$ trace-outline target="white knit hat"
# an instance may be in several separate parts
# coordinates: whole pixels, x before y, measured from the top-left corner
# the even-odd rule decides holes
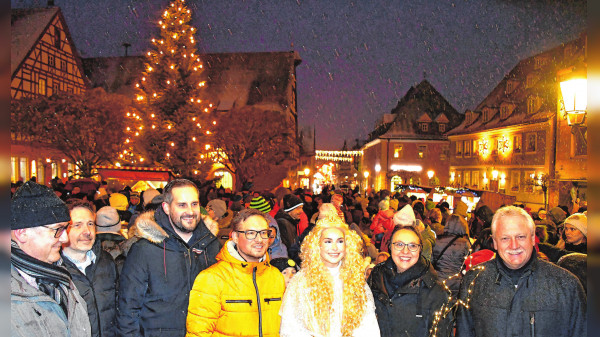
[[[583,235],[587,237],[587,216],[582,213],[575,213],[568,217],[564,222],[564,224],[569,224],[573,226],[583,233]]]
[[[411,206],[412,205],[407,204],[400,210],[394,214],[393,218],[393,222],[396,227],[396,225],[405,226],[414,226],[416,218],[413,210]]]

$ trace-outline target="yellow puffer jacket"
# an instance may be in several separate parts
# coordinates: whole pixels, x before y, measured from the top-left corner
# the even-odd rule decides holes
[[[280,320],[279,312],[285,287],[283,276],[278,269],[270,265],[268,256],[261,262],[252,263],[242,261],[237,252],[232,241],[227,241],[216,257],[217,263],[201,272],[197,277],[191,291],[187,319],[187,337],[200,336],[279,336]],[[261,330],[259,333],[259,320],[261,324]]]

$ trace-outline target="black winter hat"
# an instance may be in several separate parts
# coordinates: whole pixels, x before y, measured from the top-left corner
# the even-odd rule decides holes
[[[52,224],[71,221],[69,211],[65,203],[57,197],[53,190],[47,187],[28,180],[16,191],[11,200],[11,230],[35,227]]]
[[[293,210],[298,207],[302,206],[303,204],[302,200],[297,196],[293,194],[289,194],[284,196],[283,200],[284,210],[285,212],[289,212]]]
[[[288,258],[282,257],[279,258],[271,259],[270,264],[275,267],[281,272],[288,268],[295,268],[297,272],[298,268],[297,265],[294,260]]]

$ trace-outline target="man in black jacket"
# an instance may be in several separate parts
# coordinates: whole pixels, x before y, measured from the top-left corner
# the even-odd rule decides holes
[[[300,214],[304,212],[302,208],[303,204],[300,198],[292,194],[288,194],[283,197],[283,206],[274,217],[279,227],[282,242],[286,247],[288,251],[297,238],[297,227],[300,220]]]
[[[183,179],[175,179],[165,186],[163,193],[165,202],[154,212],[148,212],[140,215],[133,226],[135,235],[140,238],[130,249],[125,262],[120,279],[117,322],[120,336],[172,336],[183,337],[186,333],[186,322],[190,291],[198,273],[216,262],[215,257],[219,250],[219,244],[216,237],[206,226],[200,214],[200,205],[197,187],[190,181]]]
[[[587,336],[586,296],[579,280],[571,273],[546,261],[537,258],[535,248],[535,225],[528,213],[520,207],[508,206],[498,210],[493,218],[491,227],[494,246],[498,253],[496,258],[470,269],[463,278],[459,295],[462,305],[458,305],[457,336],[570,336]]]
[[[110,337],[117,336],[116,325],[116,294],[118,279],[117,267],[110,254],[102,249],[100,240],[96,240],[96,233],[95,214],[91,203],[78,199],[68,199],[67,204],[71,218],[67,232],[69,241],[63,245],[63,249],[61,255],[64,265],[71,275],[73,281],[87,305],[87,310],[91,326],[91,337]]]

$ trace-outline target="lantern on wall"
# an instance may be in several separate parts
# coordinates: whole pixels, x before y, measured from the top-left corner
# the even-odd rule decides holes
[[[562,109],[564,112],[564,118],[566,119],[569,126],[574,126],[583,124],[585,122],[585,118],[587,114],[587,79],[570,79],[560,82],[560,86],[562,97],[561,101]]]

